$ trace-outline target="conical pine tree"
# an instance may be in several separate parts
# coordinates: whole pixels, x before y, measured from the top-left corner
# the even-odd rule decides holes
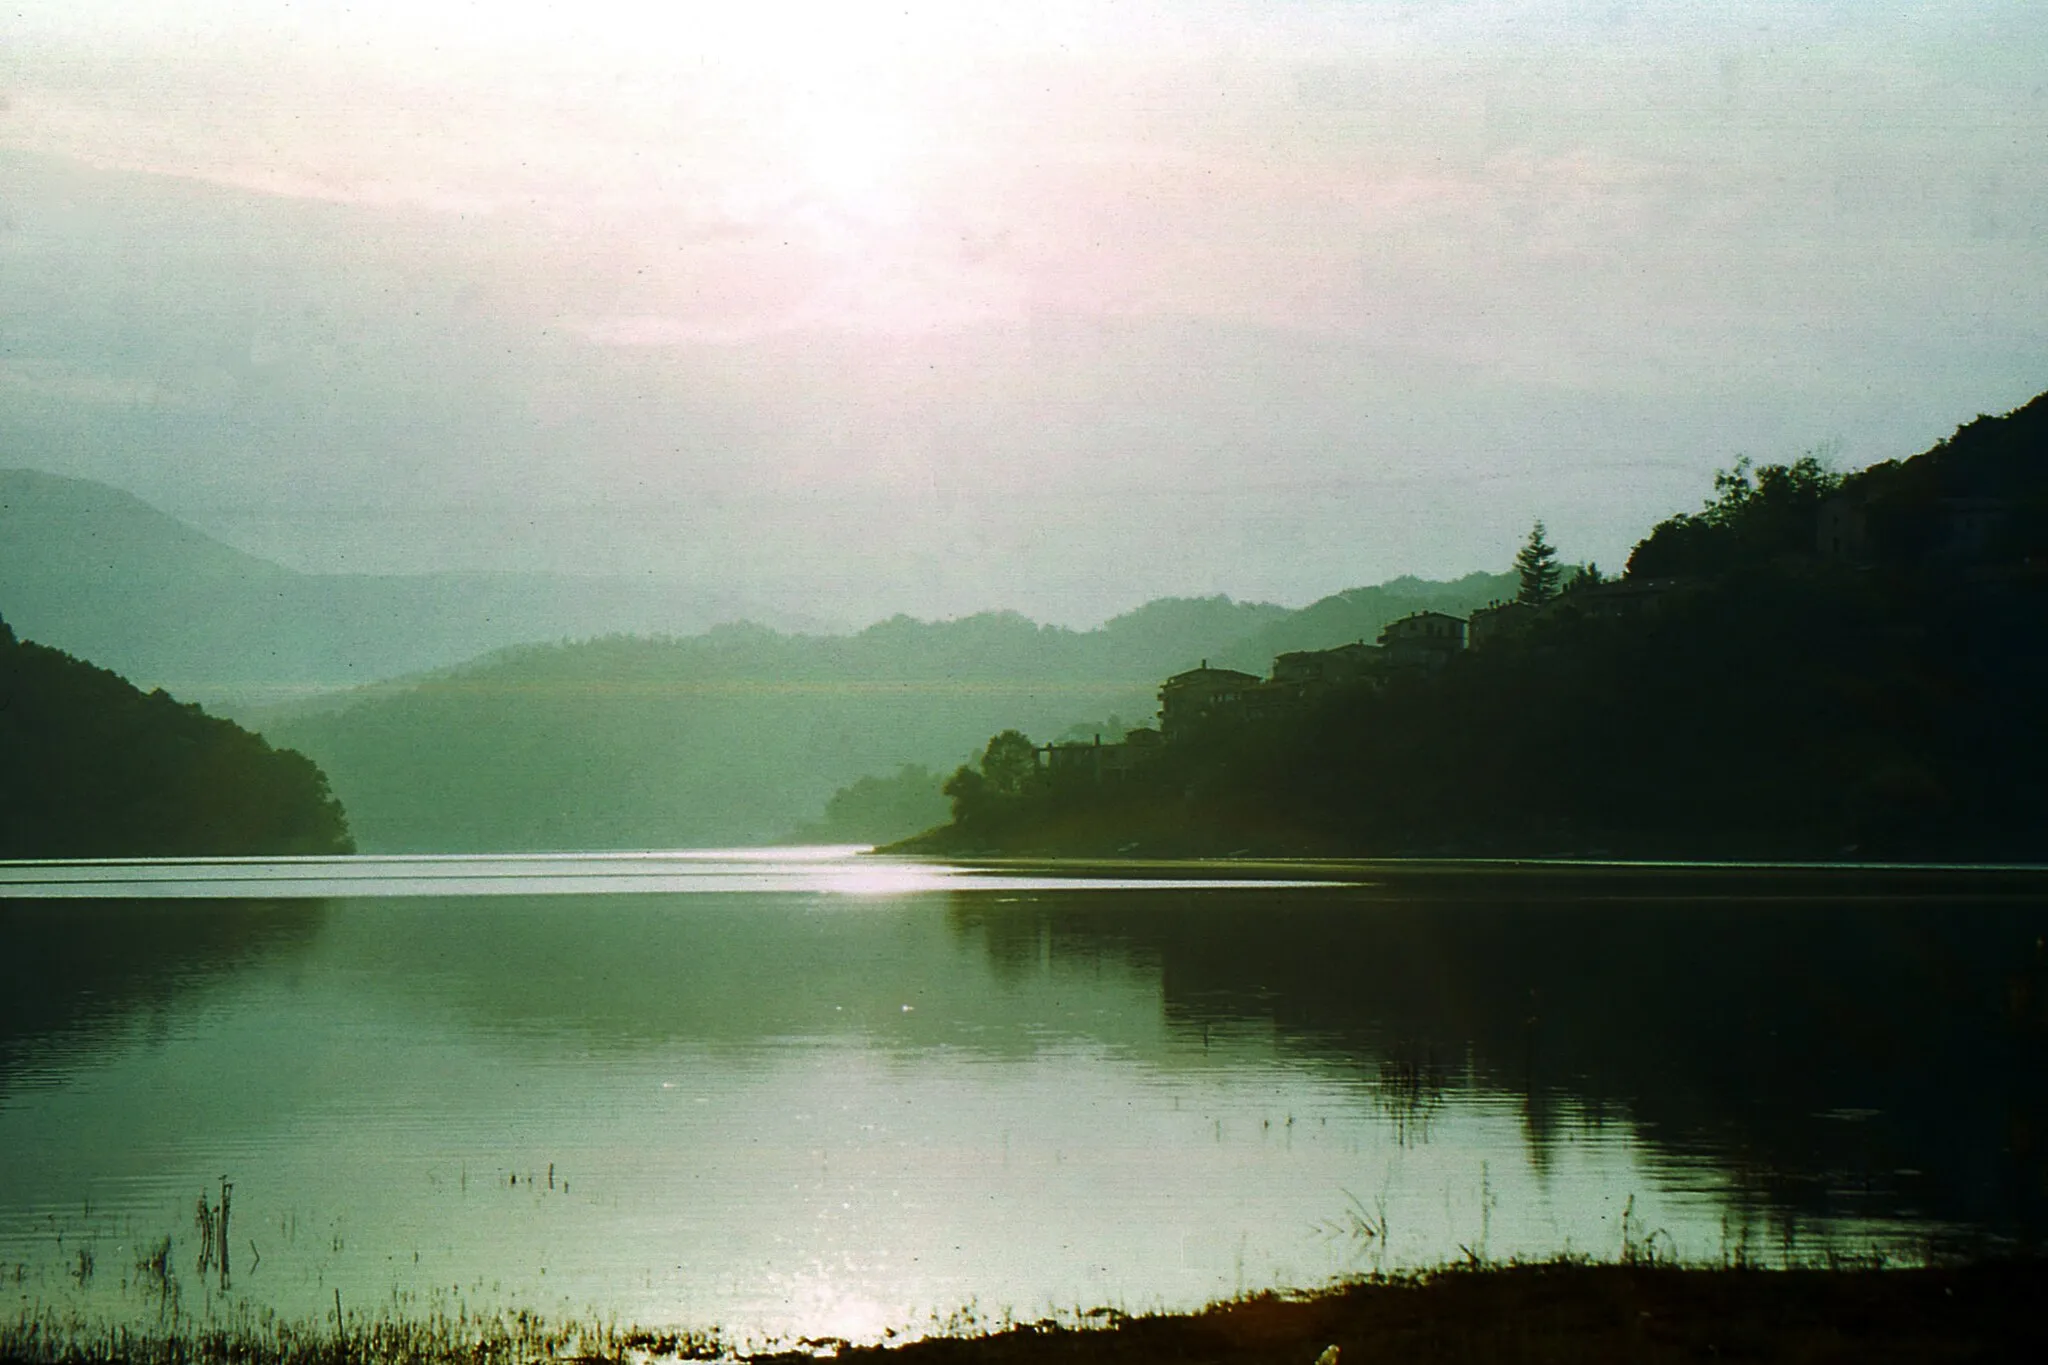
[[[1556,548],[1546,543],[1544,523],[1538,519],[1534,524],[1527,540],[1514,559],[1520,582],[1516,601],[1527,605],[1540,606],[1557,597],[1562,571],[1556,560]]]

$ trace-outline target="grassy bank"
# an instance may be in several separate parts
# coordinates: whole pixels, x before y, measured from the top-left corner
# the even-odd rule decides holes
[[[823,1354],[864,1365],[1327,1365],[1382,1362],[1889,1362],[1994,1362],[2048,1359],[2048,1318],[2037,1307],[2048,1284],[2048,1262],[2005,1261],[1959,1267],[1760,1270],[1568,1263],[1449,1270],[1421,1277],[1361,1282],[1305,1296],[1260,1295],[1189,1314],[1100,1317],[1098,1326],[1036,1324],[983,1334],[934,1336],[898,1345],[859,1347],[826,1341],[748,1358],[759,1363],[805,1361]],[[351,1323],[344,1329],[257,1324],[177,1334],[83,1331],[48,1322],[25,1322],[0,1332],[0,1361],[37,1365],[121,1363],[152,1365],[508,1365],[525,1362],[732,1358],[715,1333],[679,1335],[604,1327],[556,1327],[522,1315],[513,1318]]]

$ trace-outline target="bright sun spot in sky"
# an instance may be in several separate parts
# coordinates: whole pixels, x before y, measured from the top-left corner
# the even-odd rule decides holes
[[[799,165],[808,183],[845,210],[871,220],[901,217],[907,207],[904,196],[906,172],[914,154],[907,128],[900,121],[825,97],[798,107],[795,119]]]

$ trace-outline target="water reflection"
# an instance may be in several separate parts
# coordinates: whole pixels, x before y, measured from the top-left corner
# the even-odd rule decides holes
[[[318,934],[325,910],[320,901],[213,900],[154,907],[121,900],[85,899],[62,903],[0,900],[0,1077],[7,1089],[64,1074],[51,1053],[87,1056],[102,1045],[106,1035],[139,1019],[147,1032],[160,1033],[172,1002],[183,994],[230,977],[252,965],[302,954]]]
[[[954,911],[1005,962],[1043,951],[1089,960],[1103,952],[1157,962],[1166,1015],[1187,1033],[1255,1022],[1273,1028],[1284,1052],[1369,1076],[1402,1130],[1425,1131],[1452,1058],[1463,1081],[1516,1096],[1533,1163],[1542,1168],[1573,1125],[1624,1120],[1676,1160],[1702,1156],[1736,1188],[1773,1208],[1959,1220],[2032,1242],[2048,1215],[2048,1150],[2032,1139],[2048,1118],[2048,909],[2031,897],[1840,900],[1822,894],[1731,900],[1694,894],[1580,900],[1554,891],[1543,898],[1399,898],[1368,892],[1278,898],[1207,896],[1170,905],[1139,898],[1066,897],[1025,914],[964,901]]]
[[[119,1276],[78,1276],[78,1248],[125,1268],[170,1234],[188,1309],[222,1308],[219,1283],[197,1277],[193,1199],[234,1178],[234,1298],[317,1315],[337,1291],[363,1306],[517,1305],[760,1332],[865,1334],[977,1303],[988,1313],[1191,1304],[1244,1289],[1472,1255],[1617,1254],[1630,1235],[1695,1256],[1990,1235],[2034,1241],[2041,1226],[2044,1043],[2043,906],[2030,896],[1701,900],[1695,891],[1514,895],[1511,886],[1115,890],[996,876],[988,890],[409,897],[290,902],[6,902],[7,990],[0,1039],[0,1256],[21,1301],[79,1303],[114,1317],[150,1311]]]

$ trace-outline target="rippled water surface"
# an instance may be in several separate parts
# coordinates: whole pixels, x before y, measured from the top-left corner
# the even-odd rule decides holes
[[[1644,1252],[1714,1259],[2034,1242],[2043,1210],[2047,905],[2030,876],[1917,880],[1447,872],[1429,877],[1301,868],[1283,884],[1216,866],[1086,876],[975,871],[818,852],[18,866],[0,869],[0,1294],[129,1321],[164,1312],[164,1277],[137,1267],[169,1238],[170,1292],[187,1315],[251,1303],[305,1318],[333,1312],[513,1307],[775,1338],[917,1330],[965,1310],[983,1319],[1196,1304],[1249,1289],[1467,1258]],[[199,1201],[216,1206],[231,1182],[227,1268],[200,1269]]]

